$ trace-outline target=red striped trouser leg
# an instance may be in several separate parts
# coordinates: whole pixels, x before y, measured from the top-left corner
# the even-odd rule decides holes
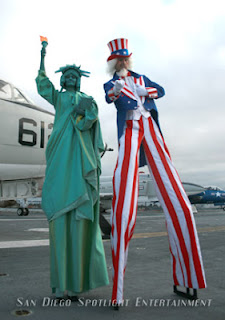
[[[179,177],[168,153],[165,148],[165,143],[162,139],[157,126],[151,117],[147,119],[143,119],[144,136],[143,140],[145,153],[148,163],[149,169],[152,175],[158,197],[165,214],[169,241],[170,250],[172,257],[172,263],[174,284],[191,288],[206,288],[205,277],[199,241],[194,218],[190,203],[182,185]]]
[[[123,300],[124,273],[126,266],[128,250],[128,244],[135,224],[137,204],[138,184],[138,158],[141,141],[143,135],[143,131],[140,131],[138,121],[130,120],[126,122],[126,127],[124,133],[120,139],[120,144],[117,165],[114,173],[113,184],[113,189],[114,191],[111,218],[112,223],[111,244],[112,250],[113,272],[113,279],[112,302],[120,304]]]

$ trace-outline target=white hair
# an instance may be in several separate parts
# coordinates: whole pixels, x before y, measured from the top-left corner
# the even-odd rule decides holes
[[[114,58],[116,59],[109,60],[107,63],[107,67],[106,71],[109,75],[113,76],[116,71],[115,67],[118,60],[118,59]],[[131,70],[132,70],[132,68],[133,62],[131,57],[129,57],[128,60],[128,69]],[[124,74],[124,69],[122,69],[121,72],[122,74],[117,73],[121,76],[125,75]]]

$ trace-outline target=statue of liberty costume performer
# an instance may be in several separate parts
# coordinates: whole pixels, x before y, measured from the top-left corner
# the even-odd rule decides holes
[[[61,81],[62,91],[56,90],[46,75],[45,71],[44,62],[46,42],[42,45],[40,70],[36,79],[38,93],[55,107],[55,119],[53,129],[46,150],[46,174],[42,192],[42,207],[49,222],[50,254],[50,285],[57,298],[61,298],[67,290],[68,295],[74,297],[83,292],[109,284],[104,250],[99,223],[99,176],[101,172],[100,153],[104,148],[98,116],[97,104],[92,97],[80,92],[80,76],[88,76],[89,72],[84,71],[75,65],[68,65],[61,68],[56,72],[62,72]]]

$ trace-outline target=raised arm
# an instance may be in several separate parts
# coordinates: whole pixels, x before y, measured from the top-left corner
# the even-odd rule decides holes
[[[47,41],[42,41],[41,57],[40,68],[41,71],[45,71],[45,62],[46,48],[48,44]]]
[[[37,88],[39,94],[46,100],[56,108],[56,103],[58,95],[58,91],[56,90],[55,90],[54,86],[46,75],[44,61],[46,53],[46,48],[48,44],[47,39],[48,38],[44,38],[43,42],[42,40],[41,59],[40,68],[38,74],[38,75],[35,80],[36,80]]]

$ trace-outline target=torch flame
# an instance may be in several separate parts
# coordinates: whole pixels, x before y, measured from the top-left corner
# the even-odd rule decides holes
[[[48,41],[47,37],[40,36],[40,38],[41,42],[45,42],[43,41],[47,42],[48,42]]]

